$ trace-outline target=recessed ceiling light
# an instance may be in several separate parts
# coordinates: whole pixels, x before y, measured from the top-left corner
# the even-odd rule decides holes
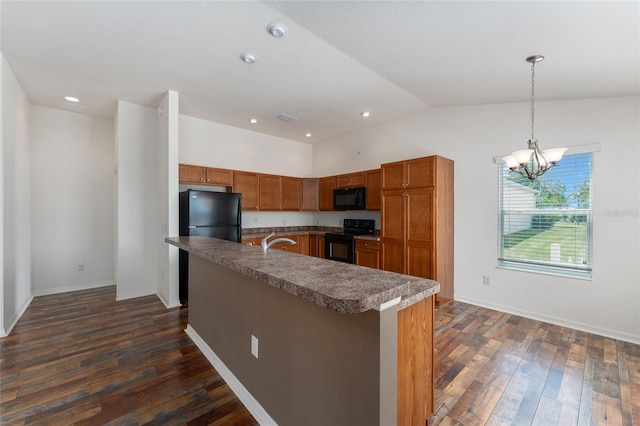
[[[311,133],[306,133],[305,137],[306,136],[308,138],[310,138],[312,136]]]
[[[277,38],[281,38],[287,34],[287,29],[285,25],[280,23],[272,23],[268,25],[267,29],[269,33],[273,36]]]
[[[65,96],[65,98],[64,99],[70,102],[79,102],[79,99],[71,96]]]
[[[369,111],[365,111],[361,113],[361,116],[365,117],[365,118],[370,116],[370,112]]]
[[[241,59],[246,63],[251,64],[255,62],[257,58],[255,54],[251,52],[243,52],[240,56]]]
[[[250,122],[253,124],[255,124],[259,121],[257,119],[253,118],[251,120],[250,118]]]

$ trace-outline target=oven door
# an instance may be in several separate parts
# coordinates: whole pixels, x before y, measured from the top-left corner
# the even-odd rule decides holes
[[[334,234],[325,234],[325,258],[328,259],[353,264],[355,263],[355,240],[353,236]]]

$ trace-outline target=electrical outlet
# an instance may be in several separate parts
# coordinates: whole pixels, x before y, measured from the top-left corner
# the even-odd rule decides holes
[[[491,284],[491,277],[488,275],[484,275],[483,278],[483,285],[490,286]]]
[[[254,216],[253,217],[253,222],[254,224],[258,223],[258,217]]]
[[[77,265],[77,271],[84,271],[84,262],[79,262]]]
[[[256,358],[258,358],[258,339],[256,336],[252,335],[251,338],[251,354]]]
[[[283,219],[283,225],[286,226],[286,219]]]

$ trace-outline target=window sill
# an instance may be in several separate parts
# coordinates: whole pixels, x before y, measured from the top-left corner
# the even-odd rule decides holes
[[[552,270],[549,268],[532,266],[530,267],[525,267],[518,265],[509,263],[505,263],[499,262],[497,266],[498,269],[502,269],[521,272],[554,276],[564,278],[576,279],[586,281],[593,281],[592,273],[581,273],[577,272],[575,273],[558,271]]]

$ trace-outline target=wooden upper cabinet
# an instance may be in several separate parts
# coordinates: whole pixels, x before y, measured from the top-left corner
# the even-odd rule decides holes
[[[335,177],[336,184],[336,188],[340,188],[359,187],[365,186],[365,172],[359,172],[353,173],[339,175]]]
[[[229,186],[233,186],[233,170],[183,164],[179,164],[179,183],[196,183],[206,185]]]
[[[298,211],[301,209],[302,199],[302,179],[293,177],[283,177],[281,179],[281,209],[289,211]]]
[[[381,169],[376,169],[374,170],[365,171],[366,202],[367,206],[367,210],[381,210]]]
[[[190,165],[184,164],[179,164],[179,183],[195,183],[204,184],[206,177],[206,168],[201,166]]]
[[[258,174],[249,172],[235,171],[234,174],[234,180],[233,191],[242,194],[242,210],[258,210],[259,206],[259,181]]]
[[[259,210],[281,210],[282,190],[282,176],[259,174]]]
[[[326,211],[333,210],[333,191],[335,188],[335,176],[320,178],[320,204],[319,209],[322,211]]]
[[[205,170],[206,180],[206,184],[212,185],[229,186],[233,186],[233,170],[216,168],[207,167]]]
[[[302,178],[302,211],[319,211],[319,199],[320,195],[319,188],[319,179],[315,178]]]
[[[409,188],[435,186],[436,156],[431,156],[429,157],[425,157],[409,160],[406,161],[406,181]]]
[[[381,168],[382,170],[382,190],[411,188],[433,186],[435,185],[435,156],[431,156],[402,161],[383,164]]]

